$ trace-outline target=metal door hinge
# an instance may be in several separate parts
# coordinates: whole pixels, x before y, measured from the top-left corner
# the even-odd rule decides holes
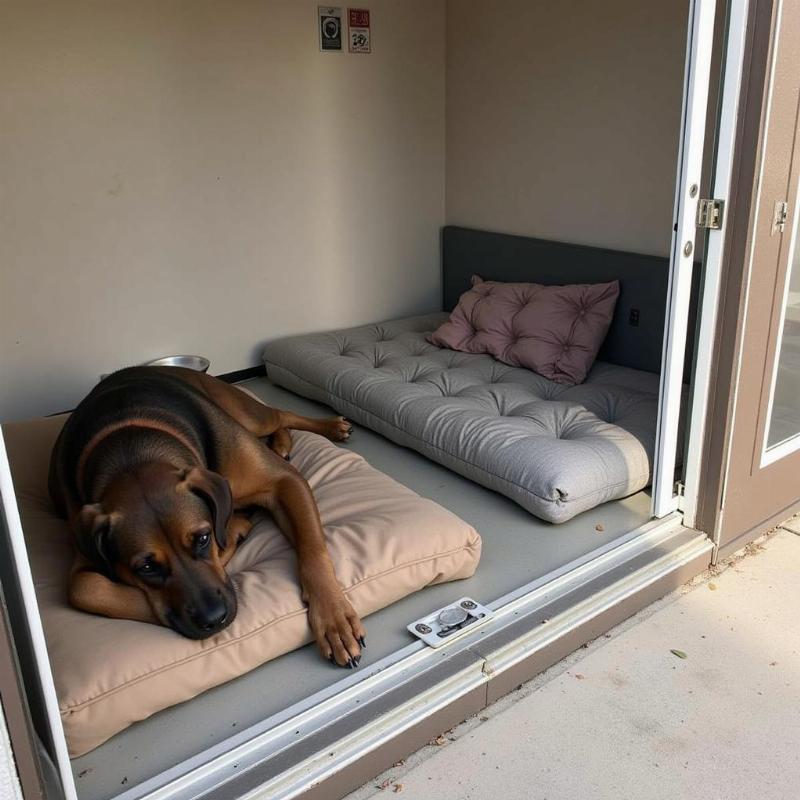
[[[773,234],[777,232],[784,232],[787,219],[789,206],[787,201],[777,201],[775,204],[774,211],[772,231]]]
[[[697,228],[713,230],[719,230],[722,226],[724,206],[724,200],[713,199],[699,199],[698,204],[696,223]]]

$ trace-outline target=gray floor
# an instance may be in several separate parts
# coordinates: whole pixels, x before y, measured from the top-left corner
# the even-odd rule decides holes
[[[496,797],[506,800],[620,800],[681,800],[685,798],[784,800],[797,796],[800,782],[800,628],[796,622],[800,596],[800,522],[795,520],[761,545],[751,545],[731,560],[721,574],[710,573],[649,608],[446,735],[350,796],[348,800],[393,796],[431,800],[481,800]]]
[[[649,517],[650,498],[646,492],[599,507],[559,526],[541,522],[504,497],[476,485],[411,451],[397,446],[366,429],[358,428],[347,446],[365,457],[371,464],[422,495],[435,500],[472,524],[483,535],[483,556],[477,572],[470,580],[432,587],[407,598],[367,618],[368,646],[359,674],[367,676],[371,664],[414,641],[405,629],[407,623],[466,594],[486,604],[585,555],[643,524]],[[268,717],[346,677],[354,677],[321,661],[312,646],[281,657],[242,677],[129,728],[90,753],[72,762],[81,800],[103,800]],[[331,411],[270,384],[263,378],[244,383],[269,404],[309,415],[326,416]]]

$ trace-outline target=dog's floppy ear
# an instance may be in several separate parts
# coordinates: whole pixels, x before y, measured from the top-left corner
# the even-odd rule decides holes
[[[78,515],[79,530],[78,543],[79,548],[85,557],[95,566],[100,569],[110,578],[116,578],[110,553],[110,538],[112,527],[112,516],[104,512],[100,504],[87,504],[82,507]]]
[[[224,550],[227,544],[227,526],[233,512],[233,502],[232,493],[228,481],[216,472],[200,468],[195,466],[187,472],[184,479],[188,489],[204,499],[211,509],[214,522],[214,534],[219,548]]]

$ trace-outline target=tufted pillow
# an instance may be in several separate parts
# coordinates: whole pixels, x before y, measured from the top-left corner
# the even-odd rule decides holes
[[[427,337],[428,341],[438,346],[465,352],[489,354],[507,364],[530,369],[557,383],[574,385],[584,382],[610,326],[619,292],[619,282],[556,286],[548,286],[530,283],[506,283],[482,280],[479,276],[473,276],[471,289],[463,294],[449,319]]]

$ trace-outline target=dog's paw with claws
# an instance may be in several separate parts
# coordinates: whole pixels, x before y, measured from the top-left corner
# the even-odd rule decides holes
[[[353,430],[353,426],[351,422],[345,418],[340,416],[326,421],[326,429],[324,435],[328,438],[334,441],[347,441],[350,437]]]
[[[322,657],[341,667],[352,669],[359,665],[365,643],[365,630],[358,615],[341,592],[336,596],[308,598],[308,615],[309,623]]]

